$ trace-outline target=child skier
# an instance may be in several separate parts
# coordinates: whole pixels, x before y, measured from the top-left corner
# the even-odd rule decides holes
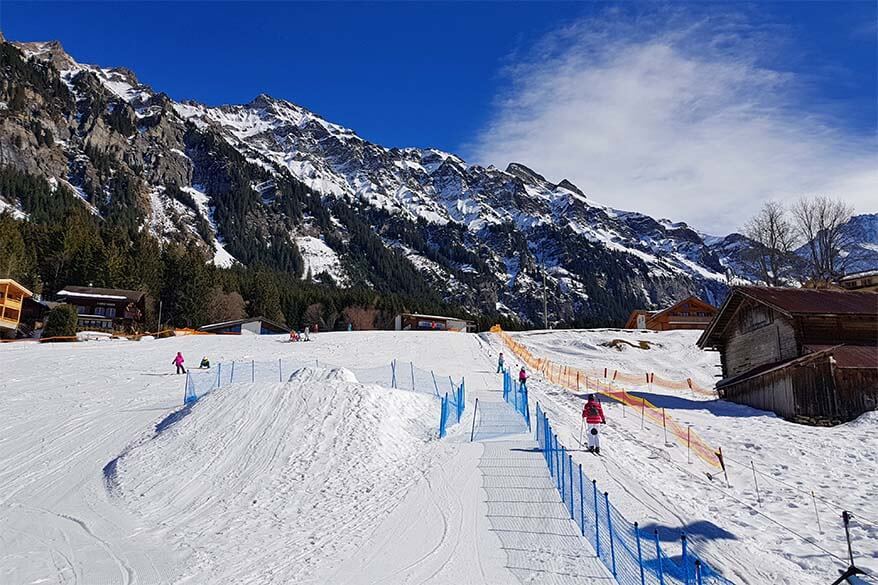
[[[596,400],[594,395],[590,394],[583,408],[582,417],[587,425],[588,433],[588,450],[596,454],[600,454],[600,443],[598,427],[599,424],[605,424],[606,420],[600,403]]]
[[[500,352],[498,360],[498,364],[497,373],[502,373],[504,370],[504,353]]]
[[[176,366],[176,373],[178,374],[183,373],[187,373],[183,365],[185,361],[181,353],[182,352],[177,352],[176,356],[172,362],[172,364]]]
[[[204,356],[201,361],[199,368],[202,369],[210,369],[210,364],[209,359],[205,356]]]
[[[519,373],[520,391],[526,391],[527,374],[525,370],[524,366],[522,366]]]

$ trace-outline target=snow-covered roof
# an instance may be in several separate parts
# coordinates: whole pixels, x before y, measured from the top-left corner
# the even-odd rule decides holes
[[[840,277],[840,282],[848,281],[857,279],[862,278],[869,277],[878,276],[878,269],[873,269],[849,274],[841,278]]]

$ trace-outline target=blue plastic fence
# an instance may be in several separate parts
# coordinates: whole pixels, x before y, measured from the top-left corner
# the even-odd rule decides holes
[[[578,523],[582,535],[590,542],[601,561],[611,571],[617,582],[623,585],[733,585],[699,559],[684,533],[680,533],[681,553],[679,557],[671,558],[663,551],[658,530],[648,531],[625,519],[611,503],[607,492],[601,493],[595,480],[591,480],[583,473],[581,465],[574,465],[572,456],[558,440],[546,415],[537,403],[536,410],[536,438],[553,479],[572,520]]]
[[[461,380],[460,385],[454,390],[452,381],[452,392],[446,392],[441,399],[440,421],[439,428],[439,437],[442,438],[446,436],[448,427],[452,425],[460,422],[465,408],[465,380]]]
[[[505,370],[503,376],[503,394],[504,400],[512,406],[519,413],[524,417],[529,431],[531,430],[531,426],[527,388],[526,383],[515,382],[508,371],[509,370]]]
[[[286,381],[297,370],[304,367],[312,367],[333,368],[338,367],[315,359],[310,361],[280,358],[276,360],[262,361],[249,360],[219,363],[208,369],[190,369],[187,373],[184,397],[184,404],[191,404],[215,389],[238,383],[280,383]],[[409,362],[399,362],[395,360],[388,365],[368,368],[346,368],[354,373],[360,383],[373,384],[425,393],[440,398],[449,390],[456,391],[456,386],[450,377],[446,379],[432,372],[418,368]]]

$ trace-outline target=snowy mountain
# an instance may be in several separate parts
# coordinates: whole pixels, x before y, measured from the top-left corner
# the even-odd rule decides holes
[[[0,143],[3,164],[71,187],[96,214],[131,214],[131,221],[164,241],[188,241],[208,251],[217,265],[259,263],[342,286],[364,284],[382,291],[415,295],[430,294],[476,313],[516,316],[533,323],[542,323],[543,278],[548,290],[550,321],[571,324],[606,323],[622,320],[633,307],[657,307],[692,292],[715,304],[723,300],[729,275],[748,277],[739,259],[744,236],[713,237],[700,234],[685,224],[601,205],[567,179],[554,183],[524,165],[512,162],[505,170],[469,164],[456,155],[434,149],[382,147],[291,102],[261,95],[248,104],[212,107],[194,102],[177,102],[139,82],[131,70],[79,64],[55,43],[3,43],[5,108],[0,113]],[[17,201],[6,199],[0,205],[22,213]]]

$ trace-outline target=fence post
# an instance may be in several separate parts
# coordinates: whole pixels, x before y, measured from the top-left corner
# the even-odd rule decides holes
[[[645,398],[641,397],[642,406],[641,429],[642,431],[644,427],[645,417]]]
[[[641,541],[638,522],[634,522],[634,527],[637,545],[638,562],[640,574],[641,581],[641,585],[645,585],[645,574],[643,565],[642,550]]]
[[[662,407],[662,422],[664,434],[664,440],[666,445],[668,444],[667,435],[666,420],[665,409],[666,408]]]
[[[579,480],[580,502],[580,524],[581,534],[585,537],[584,510],[584,496],[583,481],[582,466],[580,462],[579,467]]]
[[[391,383],[391,388],[396,388],[396,360],[394,359],[391,363],[392,376]]]
[[[696,585],[702,585],[701,562],[698,558],[695,561],[695,571]]]
[[[761,496],[759,490],[757,476],[755,470],[755,466],[751,458],[751,468],[753,475],[757,498],[757,503],[761,508]]]
[[[317,368],[321,367],[319,365],[319,358],[315,358],[315,367]]]
[[[221,379],[222,363],[218,364],[217,376],[216,387],[219,388],[221,384]]]
[[[413,362],[410,362],[411,379],[412,383],[412,389],[414,392],[415,388],[415,382],[414,369]]]
[[[474,438],[474,431],[478,409],[478,397],[476,397],[475,402],[473,414],[473,419],[471,431],[471,437],[470,441],[472,442]]]
[[[687,538],[685,533],[681,533],[682,554],[681,558],[684,571],[684,584],[689,585],[690,581],[689,576],[688,555]]]
[[[561,490],[562,503],[566,501],[565,497],[566,485],[566,448],[562,446],[561,457],[561,473],[560,477],[561,483]]]
[[[447,402],[448,398],[446,394],[441,400],[440,422],[439,437],[440,439],[444,437],[446,433],[447,415]]]
[[[687,425],[687,463],[691,464],[691,425]]]
[[[658,529],[655,529],[654,534],[655,543],[657,560],[658,572],[659,584],[664,585],[662,555],[659,543]]]
[[[255,382],[255,360],[251,360],[251,382]]]
[[[436,381],[435,375],[433,371],[431,371],[431,375],[434,383],[434,386],[435,392],[437,396],[441,396],[438,390],[438,385]]]
[[[610,511],[610,506],[608,496],[608,492],[604,492],[607,516],[608,530],[610,537],[611,564],[612,568],[613,577],[617,576],[615,557],[614,536],[612,524],[612,517]]]
[[[596,482],[596,480],[592,480],[593,488],[594,511],[595,515],[595,549],[597,557],[600,558],[600,543],[599,524],[598,501]]]
[[[573,464],[572,455],[568,454],[569,462],[569,477],[570,499],[570,512],[571,520],[575,520],[574,509],[574,497],[573,499],[574,491],[573,468]]]
[[[282,375],[282,371],[281,358],[278,359],[279,377],[279,382],[282,383],[283,379]]]
[[[557,437],[557,434],[553,434],[554,448],[555,459],[556,473],[556,481],[557,489],[561,492],[561,479],[563,471],[560,467],[561,455],[562,453],[560,449]]]
[[[230,383],[234,383],[234,382],[235,362],[233,360],[232,365],[231,374],[231,378]]]

